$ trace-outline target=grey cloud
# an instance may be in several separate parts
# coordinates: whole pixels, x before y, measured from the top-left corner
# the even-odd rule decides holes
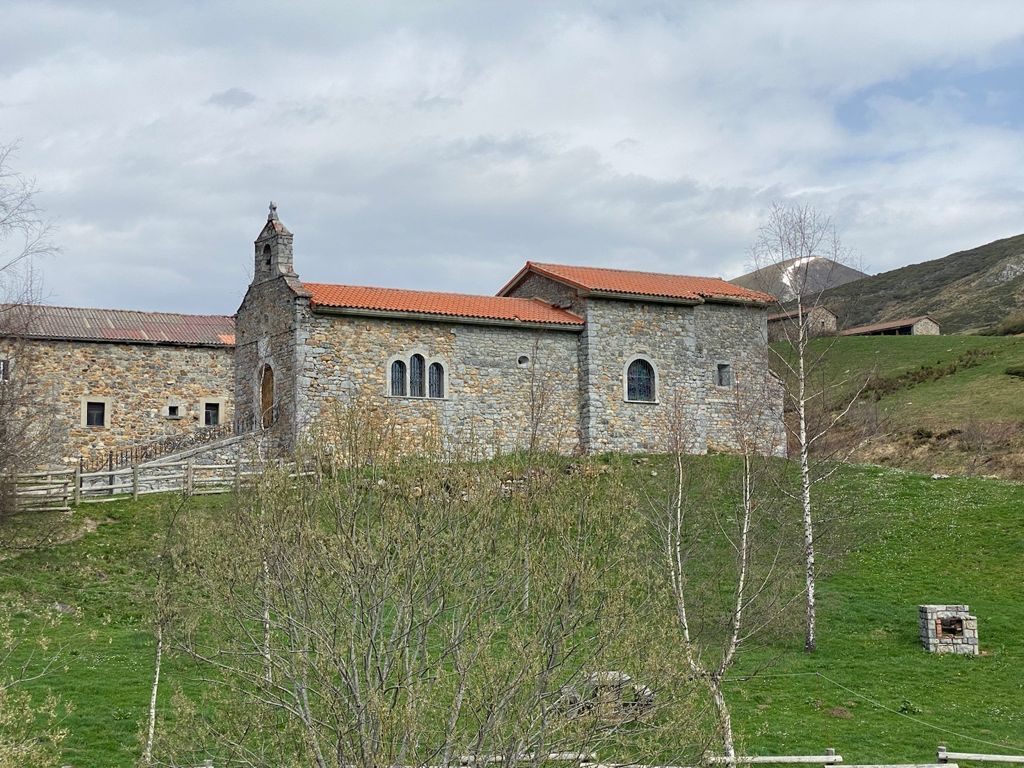
[[[207,103],[213,105],[233,110],[249,106],[254,103],[257,99],[255,95],[244,89],[239,87],[233,87],[224,91],[212,94],[207,100]]]

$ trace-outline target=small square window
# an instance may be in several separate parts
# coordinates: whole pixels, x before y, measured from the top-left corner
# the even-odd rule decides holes
[[[101,401],[88,401],[86,404],[86,426],[95,427],[102,427],[106,426],[106,403]]]
[[[0,382],[6,382],[10,381],[12,365],[12,361],[9,359],[0,359]]]
[[[173,419],[180,418],[179,405],[167,405],[167,417]]]
[[[717,364],[716,373],[716,386],[721,387],[732,387],[733,383],[732,369],[730,364]]]
[[[220,403],[208,402],[204,406],[204,426],[217,426],[220,422]]]

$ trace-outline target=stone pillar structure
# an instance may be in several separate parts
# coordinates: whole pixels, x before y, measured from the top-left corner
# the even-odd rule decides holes
[[[925,649],[933,653],[950,653],[972,655],[979,655],[977,617],[969,614],[969,606],[964,604],[957,605],[919,605],[919,625],[921,642]]]

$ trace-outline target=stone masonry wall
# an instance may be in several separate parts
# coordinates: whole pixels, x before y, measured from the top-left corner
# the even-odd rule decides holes
[[[810,310],[809,315],[806,319],[808,333],[812,336],[825,336],[834,335],[837,331],[837,318],[833,313],[821,307],[815,307]],[[799,333],[799,322],[797,318],[781,318],[768,323],[769,341],[788,340],[796,340]]]
[[[581,403],[581,438],[585,449],[592,451],[670,451],[677,432],[685,450],[695,453],[736,447],[737,415],[741,414],[748,438],[753,431],[767,452],[784,453],[781,384],[768,373],[767,309],[712,303],[690,306],[646,301],[624,301],[579,296],[576,291],[548,278],[531,273],[512,294],[566,304],[587,321],[579,340]],[[656,403],[626,402],[625,371],[635,357],[645,357],[656,369]],[[730,364],[735,388],[715,387],[717,363]]]
[[[537,298],[555,305],[564,307],[583,318],[586,310],[586,298],[580,296],[575,289],[536,273],[529,273],[510,295],[523,298]]]
[[[531,425],[536,425],[536,449],[570,454],[578,448],[579,400],[577,332],[311,313],[304,349],[300,356],[304,363],[300,376],[300,422],[308,432],[330,421],[335,407],[356,404],[360,409],[375,410],[394,424],[399,441],[406,449],[425,450],[435,445],[459,451],[462,455],[485,456],[526,449],[531,444]],[[441,399],[389,396],[390,363],[397,358],[408,361],[415,352],[423,355],[428,363],[440,361],[445,367],[445,397]]]
[[[943,605],[919,605],[919,630],[922,646],[931,653],[947,653],[969,655],[978,655],[980,651],[979,647],[977,618],[969,613],[969,606],[965,604]],[[959,621],[959,631],[950,633],[943,630],[943,619]]]
[[[912,329],[913,335],[940,335],[940,327],[937,323],[927,318],[925,318],[915,323]]]
[[[261,394],[264,365],[269,365],[273,372],[274,398],[277,414],[276,433],[281,436],[286,447],[293,443],[296,432],[295,416],[296,400],[295,384],[300,373],[299,358],[304,313],[308,312],[308,301],[298,296],[288,280],[280,276],[250,285],[236,316],[236,339],[234,377],[237,414],[244,419],[257,419],[262,411]]]
[[[583,428],[589,451],[669,451],[678,436],[685,450],[695,453],[736,447],[738,415],[748,433],[753,428],[774,441],[781,432],[781,392],[767,373],[766,310],[733,305],[707,304],[693,306],[589,298],[587,305],[583,356],[590,408]],[[644,357],[655,367],[657,392],[654,404],[625,401],[625,370],[636,357]],[[731,365],[733,387],[717,387],[715,382],[717,364]],[[782,449],[770,444],[768,451],[778,453]]]
[[[227,348],[73,341],[30,340],[18,343],[13,376],[29,376],[38,397],[52,407],[53,429],[60,447],[52,458],[55,464],[103,455],[109,450],[123,448],[166,436],[185,433],[203,427],[202,399],[221,401],[221,424],[232,419],[233,349]],[[107,427],[88,427],[83,424],[83,400],[86,396],[107,401]],[[8,357],[13,342],[0,339],[0,357]],[[180,418],[168,418],[167,405],[178,405]]]

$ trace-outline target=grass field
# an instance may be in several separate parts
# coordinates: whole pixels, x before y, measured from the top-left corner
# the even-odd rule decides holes
[[[864,375],[872,373],[881,378],[891,378],[929,368],[937,369],[976,353],[976,364],[961,368],[954,373],[910,386],[882,397],[879,403],[889,417],[901,425],[943,427],[971,418],[1024,420],[1024,379],[1005,374],[1007,367],[1024,365],[1024,337],[950,336],[871,336],[838,338],[828,353],[829,374],[833,380],[863,381]],[[817,342],[817,349],[823,348],[828,342]]]
[[[828,495],[841,501],[839,512],[856,523],[850,530],[851,551],[828,567],[829,573],[820,586],[820,647],[812,657],[801,652],[798,633],[787,633],[743,656],[729,687],[742,749],[754,753],[818,752],[832,746],[849,762],[930,761],[939,742],[961,750],[998,751],[997,744],[1024,752],[1024,607],[1019,595],[1024,573],[1024,485],[968,478],[937,480],[892,470],[850,467],[837,474]],[[62,763],[74,766],[131,766],[137,761],[148,702],[154,647],[149,621],[154,565],[171,498],[154,498],[86,507],[71,522],[77,528],[86,514],[103,523],[75,540],[0,560],[0,594],[20,594],[30,605],[24,619],[58,604],[68,613],[51,638],[61,650],[60,665],[32,688],[40,694],[49,687],[74,707],[64,723],[70,731]],[[979,618],[982,656],[975,659],[929,656],[918,647],[916,606],[921,602],[968,603]],[[174,684],[189,686],[182,662],[166,658],[160,708],[162,718],[173,718],[169,700]],[[618,456],[607,461],[638,486],[651,482],[651,467],[668,470],[657,456],[641,466]],[[228,499],[209,496],[188,501],[191,512],[218,511]],[[693,458],[696,468],[713,473],[733,460],[720,457]]]
[[[924,370],[939,370],[955,362],[973,358],[973,363],[930,381],[909,384],[882,396],[878,404],[898,425],[918,425],[943,426],[972,417],[983,419],[1024,419],[1024,379],[1005,374],[1008,367],[1024,364],[1024,337],[950,336],[865,336],[818,340],[812,347],[812,354],[827,350],[825,359],[828,378],[848,391],[854,390],[872,375],[885,380]]]
[[[862,398],[862,418],[875,408],[875,437],[855,455],[862,461],[926,472],[991,474],[1010,479],[1024,480],[1024,378],[1007,374],[1007,369],[1024,365],[1024,337],[948,336],[868,336],[818,340],[811,352],[825,352],[825,377],[835,385],[829,401],[840,404],[868,380],[872,382]]]

